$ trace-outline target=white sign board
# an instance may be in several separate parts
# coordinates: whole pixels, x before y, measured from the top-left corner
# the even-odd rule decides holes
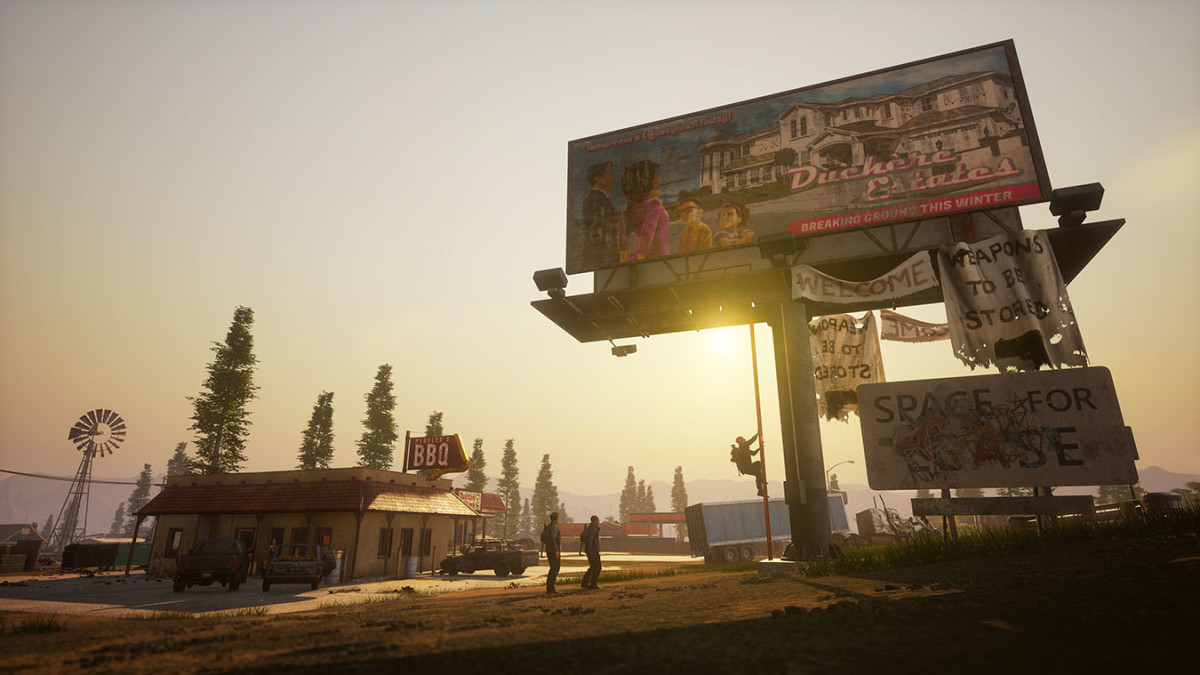
[[[1131,484],[1137,482],[1132,437],[1123,422],[1110,372],[1104,367],[1085,368],[861,385],[857,391],[869,486],[877,490],[932,488],[1009,487]]]

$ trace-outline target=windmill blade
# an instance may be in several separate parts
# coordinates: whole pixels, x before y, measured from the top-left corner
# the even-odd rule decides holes
[[[87,419],[90,426],[94,427],[99,421],[99,414],[100,410],[96,409],[88,412],[85,414]]]
[[[85,438],[88,434],[87,428],[82,422],[78,422],[68,431],[68,440],[75,441],[80,438]]]
[[[112,411],[108,409],[98,409],[99,417],[101,422],[107,425],[112,425],[113,418],[119,417]]]

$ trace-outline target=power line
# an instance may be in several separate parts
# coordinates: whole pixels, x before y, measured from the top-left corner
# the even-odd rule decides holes
[[[69,482],[73,482],[75,478],[56,476],[15,471],[12,470],[0,469],[0,473],[5,473],[48,480],[52,480]],[[99,479],[91,479],[91,483],[122,485],[132,485],[136,486],[138,482],[119,481]],[[165,486],[165,483],[150,483],[154,485],[161,487]]]

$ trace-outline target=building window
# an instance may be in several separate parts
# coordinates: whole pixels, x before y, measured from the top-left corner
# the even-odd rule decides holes
[[[324,547],[330,547],[332,543],[332,528],[317,528],[316,530],[315,543],[322,545]]]
[[[390,552],[392,547],[393,533],[393,528],[380,528],[378,544],[377,557],[382,558],[390,557]]]
[[[413,528],[401,528],[400,556],[407,557],[412,555],[413,539]]]
[[[800,135],[804,136],[808,136],[808,131],[807,118],[802,116],[799,121],[799,125]]]
[[[747,156],[751,154],[751,145],[748,143],[746,143],[741,146],[741,156]]]
[[[890,103],[884,103],[882,106],[882,119],[891,119],[892,115],[892,112]]]
[[[933,97],[924,97],[920,100],[920,104],[922,112],[928,112],[933,110],[934,106],[934,101]]]
[[[833,126],[834,122],[834,118],[832,114],[825,114],[825,127],[829,127]]]
[[[432,529],[421,529],[420,551],[420,555],[425,556],[430,555],[432,551]]]
[[[790,134],[793,139],[798,137],[797,122],[796,118],[790,121]]]
[[[164,553],[164,558],[173,559],[177,558],[180,552],[182,537],[182,528],[169,528],[166,539],[166,549]]]
[[[255,548],[255,536],[256,530],[253,528],[237,528],[235,531],[235,537],[243,543],[248,552],[253,552]]]

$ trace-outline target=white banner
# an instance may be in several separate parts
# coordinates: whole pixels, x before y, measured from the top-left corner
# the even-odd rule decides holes
[[[869,281],[846,281],[829,276],[807,265],[795,265],[792,269],[792,300],[806,299],[837,304],[859,303],[865,300],[888,300],[902,298],[920,291],[938,287],[938,282],[928,252],[919,252],[886,274]]]
[[[1054,367],[1087,365],[1087,357],[1067,293],[1047,236],[1042,231],[1023,231],[994,237],[970,244],[958,243],[939,248],[939,263],[948,321],[955,354],[971,368],[995,364],[1002,372],[1036,370],[1047,364]]]
[[[869,311],[860,322],[850,315],[835,315],[820,317],[809,323],[810,343],[819,413],[823,418],[847,421],[850,412],[858,412],[855,390],[860,385],[868,383],[880,383],[885,381],[874,314]]]
[[[949,339],[950,335],[948,323],[929,323],[908,317],[884,308],[880,313],[881,340],[885,340],[905,342],[929,342]]]

